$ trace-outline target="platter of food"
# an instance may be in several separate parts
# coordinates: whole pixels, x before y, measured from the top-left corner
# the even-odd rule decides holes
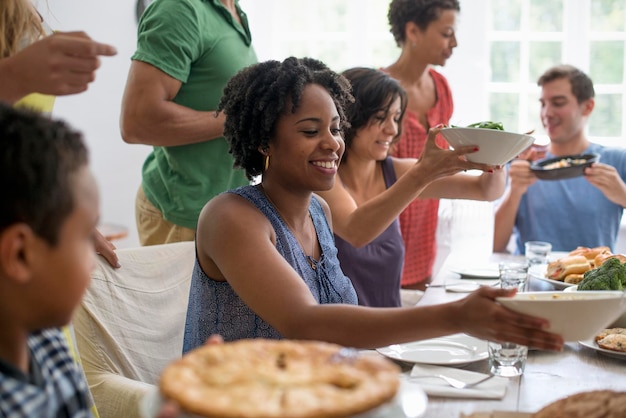
[[[488,346],[487,342],[465,334],[455,334],[453,335],[430,339],[401,344],[395,344],[382,348],[376,350],[381,354],[395,360],[411,363],[417,363],[441,365],[462,365],[486,359],[488,356]]]
[[[562,290],[572,286],[574,286],[574,284],[564,282],[560,280],[550,279],[547,275],[547,264],[537,264],[529,267],[529,278],[535,279],[547,282],[554,286],[554,288],[558,290]]]
[[[596,351],[604,355],[622,360],[626,360],[626,328],[609,328],[604,330],[593,338],[591,339],[579,341],[579,343],[583,346]]]
[[[560,180],[578,177],[584,175],[584,169],[590,166],[599,160],[599,154],[576,154],[556,157],[539,160],[532,163],[530,169],[539,179],[546,180]]]
[[[601,246],[592,248],[580,246],[568,253],[564,253],[561,257],[555,259],[548,264],[541,264],[532,266],[529,270],[529,276],[532,278],[542,280],[551,284],[557,289],[564,289],[580,283],[585,278],[585,274],[601,266],[609,259],[614,258],[626,263],[626,256],[621,254],[613,254],[609,247]]]

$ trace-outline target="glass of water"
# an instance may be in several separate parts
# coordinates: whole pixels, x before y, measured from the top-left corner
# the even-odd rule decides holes
[[[489,341],[488,343],[489,363],[491,373],[498,376],[509,377],[519,376],[523,373],[527,359],[528,347],[526,346],[513,343],[505,343]]]
[[[499,263],[499,271],[500,287],[505,289],[516,288],[520,292],[527,290],[528,276],[528,271],[531,264],[525,259],[515,261],[507,261]]]
[[[511,377],[523,374],[526,362],[528,350],[527,346],[506,342],[500,342],[488,341],[489,364],[491,373],[498,376]],[[506,289],[515,288],[519,291],[526,290],[528,279],[528,271],[530,264],[525,258],[521,260],[500,262],[499,268],[500,287]]]
[[[551,252],[552,247],[551,243],[547,242],[539,241],[529,241],[525,243],[525,255],[527,259],[531,265],[540,264],[548,264],[549,260],[549,256]]]

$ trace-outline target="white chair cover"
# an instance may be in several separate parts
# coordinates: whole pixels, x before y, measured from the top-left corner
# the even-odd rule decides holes
[[[122,268],[113,269],[100,256],[92,276],[92,282],[73,318],[78,348],[88,382],[101,418],[140,418],[138,406],[142,397],[157,384],[160,373],[167,364],[181,356],[183,337],[190,283],[195,254],[194,242],[179,243],[117,250]]]

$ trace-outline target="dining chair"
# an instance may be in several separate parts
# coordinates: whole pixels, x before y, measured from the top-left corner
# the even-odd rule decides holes
[[[114,270],[103,258],[98,257],[97,265],[92,274],[91,283],[72,321],[75,330],[77,346],[81,360],[100,418],[140,418],[139,405],[145,395],[156,387],[161,372],[166,365],[181,356],[189,290],[195,254],[194,242],[177,243],[116,250],[122,267]]]

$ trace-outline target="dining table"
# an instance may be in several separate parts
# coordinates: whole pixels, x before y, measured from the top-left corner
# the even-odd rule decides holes
[[[579,342],[566,342],[562,351],[556,352],[537,350],[533,349],[529,350],[524,372],[521,376],[509,378],[504,397],[500,399],[476,399],[429,396],[424,417],[459,417],[526,416],[557,400],[581,392],[596,390],[607,390],[626,391],[626,356],[613,357],[583,345]],[[452,267],[464,263],[452,254],[448,257],[416,306],[424,306],[452,301],[467,296],[467,293],[449,291],[444,285],[465,280]],[[562,289],[545,280],[541,280],[530,275],[527,291],[553,291]],[[489,374],[488,358],[459,366],[463,369]],[[524,257],[501,253],[493,253],[487,261],[491,265],[497,265],[500,261],[523,258]],[[406,375],[414,364],[400,362]],[[581,315],[591,315],[593,312],[580,312]],[[572,326],[576,326],[576,318],[572,318]],[[502,415],[501,410],[510,413]]]

